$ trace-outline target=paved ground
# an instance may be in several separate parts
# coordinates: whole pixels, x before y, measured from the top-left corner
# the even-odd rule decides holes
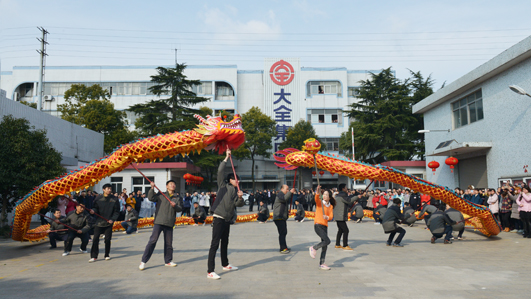
[[[429,242],[431,234],[423,229],[423,222],[407,230],[403,248],[385,247],[386,238],[381,227],[368,220],[360,224],[349,223],[352,252],[329,248],[326,262],[333,270],[323,271],[318,269],[318,260],[309,258],[308,247],[318,242],[318,238],[313,229],[313,221],[299,223],[289,220],[288,225],[288,243],[293,253],[286,255],[279,254],[276,228],[272,221],[266,224],[246,223],[232,226],[229,248],[229,261],[240,268],[237,272],[222,272],[219,255],[216,260],[217,271],[223,279],[217,281],[206,279],[207,257],[212,227],[177,227],[174,231],[174,261],[179,264],[177,268],[163,267],[162,237],[144,272],[137,269],[139,262],[152,228],[141,229],[139,234],[128,235],[114,233],[111,254],[112,260],[88,264],[89,255],[73,251],[73,255],[62,257],[62,248],[50,250],[47,242],[30,244],[11,241],[0,241],[0,298],[56,297],[61,298],[164,298],[172,297],[201,298],[327,298],[355,297],[402,298],[528,298],[530,289],[531,277],[531,239],[524,239],[514,233],[503,233],[498,237],[488,239],[470,229],[465,232],[466,240],[445,246],[439,239],[435,245]],[[337,231],[336,223],[330,223],[329,235],[333,240]],[[79,248],[79,239],[75,239],[74,249]]]

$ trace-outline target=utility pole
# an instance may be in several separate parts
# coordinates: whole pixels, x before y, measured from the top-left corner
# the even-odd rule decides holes
[[[354,134],[354,130],[355,129],[351,128],[351,132],[352,146],[352,158],[355,162],[355,149]],[[356,187],[356,178],[354,178],[353,181],[353,189],[357,188]]]
[[[48,43],[46,40],[47,34],[50,34],[47,30],[42,27],[37,27],[42,33],[42,38],[37,38],[41,43],[41,49],[36,51],[40,54],[40,68],[39,75],[38,94],[37,111],[41,111],[42,107],[43,85],[44,74],[45,58],[47,56],[46,51],[46,46]]]
[[[175,54],[175,65],[177,65],[178,61],[177,56],[178,58],[178,53],[177,55],[178,49],[176,48],[174,48]]]

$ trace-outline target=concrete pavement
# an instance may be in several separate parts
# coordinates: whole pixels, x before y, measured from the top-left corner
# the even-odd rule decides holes
[[[141,229],[139,234],[126,235],[115,231],[112,242],[111,260],[88,263],[89,255],[78,252],[80,241],[76,238],[71,256],[62,257],[62,244],[56,249],[50,251],[48,241],[30,244],[4,240],[0,241],[0,298],[56,297],[61,298],[157,298],[179,297],[194,298],[341,298],[345,297],[376,298],[525,298],[530,294],[531,239],[525,239],[514,233],[502,233],[499,237],[487,238],[470,230],[465,231],[466,240],[445,246],[440,239],[435,245],[430,243],[431,234],[425,229],[422,221],[412,228],[406,226],[407,233],[403,241],[404,248],[385,247],[386,236],[380,226],[368,219],[359,224],[349,221],[351,252],[333,248],[338,227],[333,222],[329,224],[329,236],[332,242],[328,249],[326,263],[333,269],[324,271],[318,269],[319,251],[315,260],[309,257],[308,247],[319,242],[313,228],[313,220],[300,223],[289,220],[287,241],[293,252],[284,256],[278,253],[278,235],[274,223],[245,223],[232,226],[229,247],[229,261],[240,269],[233,272],[222,271],[219,252],[216,261],[216,271],[221,277],[220,281],[211,280],[206,277],[208,251],[211,237],[211,226],[193,226],[176,227],[174,231],[174,261],[179,265],[175,268],[163,266],[163,237],[159,239],[155,252],[143,271],[138,270],[140,259],[151,233],[151,228]],[[103,257],[103,241],[100,245],[100,258]],[[245,214],[246,206],[238,214]]]

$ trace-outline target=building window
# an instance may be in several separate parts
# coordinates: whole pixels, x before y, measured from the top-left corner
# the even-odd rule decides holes
[[[320,141],[324,144],[326,144],[326,151],[334,151],[339,152],[339,138],[321,138]]]
[[[454,120],[454,129],[463,126],[473,123],[484,118],[483,108],[482,101],[482,94],[481,89],[457,101],[452,103],[453,116]]]
[[[360,87],[348,87],[348,97],[358,97],[359,95],[359,93]]]
[[[82,84],[88,87],[96,84],[100,85],[103,89],[108,90],[111,96],[122,95],[153,95],[148,89],[155,84],[151,82],[101,82],[97,83],[93,82],[60,83],[52,83],[44,83],[44,95],[60,96],[64,96],[65,91],[71,88],[72,84]]]
[[[192,88],[192,92],[193,92],[197,95],[208,95],[212,94],[212,82],[200,82],[202,83],[198,85],[194,85]]]
[[[324,123],[322,124],[331,123],[342,124],[342,110],[340,109],[309,109],[308,112],[307,119],[312,123]]]
[[[141,191],[144,193],[148,193],[151,188],[151,186],[148,180],[142,177],[133,177],[132,180],[132,189],[135,193],[140,190]],[[149,180],[154,181],[154,177],[148,177]]]
[[[122,192],[123,188],[122,190],[123,177],[111,177],[111,181],[112,191],[113,193],[118,192],[118,193]]]
[[[215,82],[215,100],[234,100],[234,91],[231,85],[225,82],[220,81],[216,81],[218,82]]]
[[[334,94],[338,96],[342,96],[342,92],[341,83],[338,81],[311,81],[307,83],[307,96],[310,97],[314,95],[323,94]]]

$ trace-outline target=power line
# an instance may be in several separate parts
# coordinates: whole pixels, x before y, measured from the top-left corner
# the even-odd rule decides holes
[[[280,46],[285,47],[285,44],[270,44],[272,43],[265,44],[253,45],[241,44],[237,45],[231,44],[213,44],[191,43],[179,43],[182,45],[188,45],[211,46],[223,46],[246,47],[265,47]],[[479,45],[486,44],[484,45],[499,44],[503,44],[512,43],[512,41],[506,41],[504,42],[479,42],[461,43],[439,44],[414,44],[417,45],[439,46],[456,45],[468,45],[470,44]],[[331,46],[379,46],[383,47],[394,46],[398,46],[393,44],[391,45],[350,45],[324,44],[320,44],[310,45],[300,45],[305,47],[312,46],[318,47]],[[93,39],[80,39],[72,38],[71,40],[93,42],[91,41],[96,41],[108,43],[123,43],[128,41],[105,40]],[[130,41],[129,44],[155,44],[152,42]],[[176,43],[171,43],[157,42],[156,44],[174,45]],[[290,46],[296,46],[295,44]]]
[[[66,50],[57,50],[53,52],[80,53],[92,53],[115,54],[142,55],[165,56],[174,55],[174,53],[165,53],[167,54],[160,53],[138,52],[133,53],[129,52],[107,51],[90,51],[78,50],[74,51]],[[184,54],[185,56],[202,57],[207,57],[211,56],[218,57],[262,57],[265,55],[253,55],[245,54],[247,55],[235,54]],[[339,58],[346,57],[374,57],[372,58],[381,57],[411,57],[411,55],[393,56],[387,56],[373,55],[369,56],[361,55],[332,56],[326,55],[299,55],[299,57],[335,57]],[[492,54],[486,53],[484,54],[477,53],[473,54],[451,54],[447,55],[443,54],[434,54],[434,56],[441,57],[474,56],[481,55],[485,55],[492,56]],[[433,55],[416,55],[416,57],[428,57]]]
[[[363,53],[386,52],[401,52],[406,51],[417,52],[432,52],[455,51],[480,50],[497,50],[506,49],[505,47],[501,47],[489,48],[482,47],[480,48],[470,48],[448,49],[431,49],[409,50],[398,49],[396,50],[366,50],[362,51],[358,50],[327,50],[326,52],[348,53],[351,52]],[[183,50],[202,52],[236,52],[241,51],[258,53],[260,52],[269,53],[273,52],[298,53],[320,53],[324,50],[258,50],[235,50],[217,49],[191,48],[187,48]],[[63,46],[68,46],[88,48],[109,48],[109,46],[87,45],[80,45],[68,44],[54,43],[54,45]],[[135,49],[146,50],[171,51],[174,49],[167,48],[163,48],[139,47],[135,47]],[[113,46],[113,48],[124,49],[131,49],[131,46],[123,47],[117,46]]]
[[[531,31],[531,28],[523,28],[521,29],[503,29],[481,30],[470,30],[448,31],[422,31],[400,32],[371,32],[331,33],[326,33],[290,32],[280,33],[282,35],[309,35],[313,36],[322,35],[388,35],[411,34],[429,34],[452,33],[467,33],[490,32],[517,31]],[[143,30],[120,29],[98,28],[69,27],[68,27],[49,27],[52,28],[75,30],[83,30],[106,31],[131,32],[162,33],[198,34],[237,35],[255,35],[259,34],[264,35],[279,35],[279,33],[245,32],[235,33],[213,32],[187,31],[177,31]]]
[[[421,60],[417,59],[409,60],[389,60],[387,61],[383,60],[377,60],[377,62],[404,62],[435,61],[463,61],[480,60],[484,61],[488,59],[466,58],[468,59],[431,59]],[[121,56],[99,56],[77,55],[60,55],[52,58],[72,57],[79,58],[89,58],[112,59],[134,59],[130,58]],[[244,61],[248,61],[257,62],[257,59],[199,59],[200,62],[207,61],[228,61],[233,62]],[[329,60],[321,61],[311,60],[312,63],[319,62],[324,62],[328,63],[333,62],[367,62],[367,60]],[[138,58],[133,58],[136,60],[157,60],[174,61],[174,57],[170,57],[172,58],[162,59]],[[180,61],[185,60],[184,58]]]
[[[359,42],[380,41],[401,41],[434,40],[442,40],[483,39],[504,38],[523,37],[528,35],[518,34],[520,35],[502,36],[496,36],[488,35],[490,36],[468,37],[457,37],[425,38],[419,38],[411,39],[413,38],[403,39],[368,39],[362,40],[358,39],[353,41]],[[141,38],[147,40],[182,40],[197,41],[204,40],[204,38],[194,38],[172,37],[151,37],[139,36],[107,35],[99,35],[83,34],[83,36],[94,37],[99,37],[136,39]],[[302,39],[291,39],[280,41],[286,42],[314,42],[314,40]],[[228,41],[235,40],[239,41],[239,38],[209,38],[209,40],[220,41]],[[341,42],[346,40],[340,39],[332,40],[328,39],[324,40],[322,39],[318,42]],[[58,33],[56,36],[75,36],[79,36],[79,34]],[[253,39],[248,41],[259,42],[268,42],[271,40],[257,39]],[[276,41],[279,41],[277,38]]]

